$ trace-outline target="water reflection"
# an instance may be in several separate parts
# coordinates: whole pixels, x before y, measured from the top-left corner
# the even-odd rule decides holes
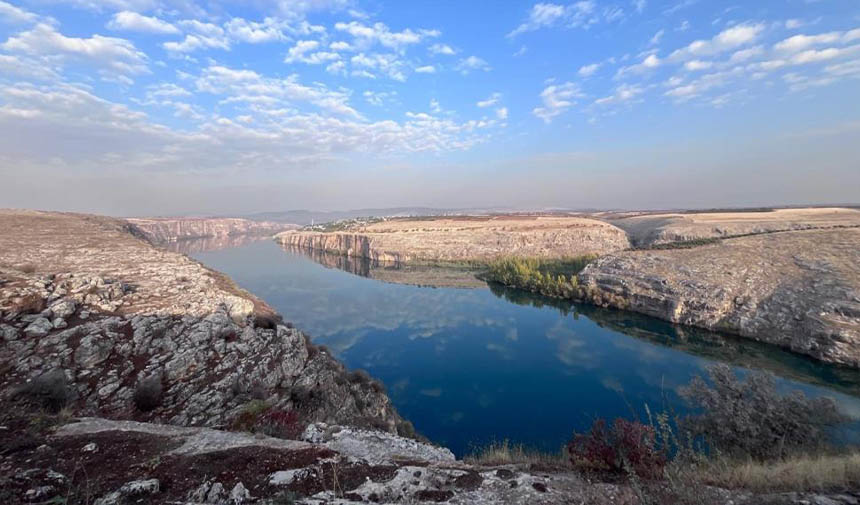
[[[188,255],[192,255],[198,253],[240,247],[254,242],[266,240],[271,240],[271,237],[266,235],[238,235],[232,236],[226,235],[222,236],[178,240],[178,241],[161,244],[161,247],[169,251]]]
[[[269,240],[228,249],[193,254],[197,259],[231,276],[243,287],[261,297],[321,343],[327,345],[351,368],[364,368],[385,383],[396,407],[426,436],[462,455],[472,446],[504,438],[551,450],[563,444],[573,429],[585,429],[594,417],[628,416],[648,404],[654,411],[667,407],[683,410],[675,389],[714,362],[725,362],[741,369],[766,369],[778,374],[781,388],[801,389],[809,394],[834,396],[844,410],[860,417],[860,376],[854,371],[830,367],[763,345],[706,332],[683,329],[644,316],[568,303],[494,286],[474,289],[428,288],[378,281],[378,272],[394,272],[402,278],[405,269],[343,262],[343,258],[285,251]],[[325,268],[315,261],[325,257]]]
[[[486,287],[485,283],[477,279],[474,270],[467,268],[440,267],[431,265],[405,265],[398,262],[386,262],[360,257],[350,257],[313,249],[302,248],[286,245],[282,245],[283,250],[289,253],[303,255],[328,268],[338,269],[352,274],[385,282],[426,287],[444,287],[471,288]]]

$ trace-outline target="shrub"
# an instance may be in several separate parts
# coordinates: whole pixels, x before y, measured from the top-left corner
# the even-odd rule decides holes
[[[799,390],[786,395],[779,394],[776,390],[774,377],[770,374],[759,372],[749,374],[746,380],[740,380],[726,364],[709,367],[710,384],[700,377],[695,377],[688,386],[682,388],[680,394],[691,405],[700,409],[701,413],[684,418],[683,424],[695,435],[704,437],[711,447],[733,456],[747,456],[760,460],[779,458],[794,453],[819,449],[827,442],[831,428],[845,421],[834,401],[828,398],[808,398]]]
[[[257,328],[272,330],[275,330],[279,324],[282,324],[283,320],[281,316],[277,314],[255,314],[254,319],[254,326]]]
[[[665,454],[657,446],[655,429],[640,422],[617,418],[613,423],[611,428],[607,428],[605,421],[601,419],[595,420],[589,432],[575,435],[567,446],[570,462],[577,466],[585,465],[592,468],[614,472],[631,472],[639,476],[655,477],[660,475],[667,461]]]
[[[287,411],[271,409],[260,415],[253,427],[253,431],[260,432],[272,437],[288,439],[298,439],[304,430],[304,428],[300,422],[299,416],[297,412],[292,410]]]
[[[500,258],[489,263],[487,272],[483,276],[485,280],[553,297],[568,298],[579,296],[578,281],[576,275],[597,257],[594,255],[585,255],[577,257],[554,259],[526,258],[512,257]]]
[[[397,434],[402,437],[415,439],[417,438],[417,434],[413,424],[407,420],[402,420],[397,422],[396,426]]]
[[[371,382],[371,378],[368,372],[362,369],[357,369],[350,372],[347,377],[349,381],[354,384],[359,384]]]
[[[271,409],[271,405],[264,401],[260,400],[252,400],[243,406],[241,410],[231,423],[230,428],[235,431],[252,431],[261,416],[267,411]]]
[[[69,404],[73,398],[73,393],[70,388],[65,373],[62,369],[54,369],[32,379],[17,389],[13,395],[23,398],[53,413],[57,413]]]
[[[136,407],[143,412],[148,412],[153,410],[161,404],[162,398],[162,382],[160,376],[151,376],[140,381],[135,388],[133,396],[133,400]]]

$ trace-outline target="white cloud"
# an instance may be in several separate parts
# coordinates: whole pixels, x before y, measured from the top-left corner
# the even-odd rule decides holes
[[[430,46],[428,50],[431,54],[444,55],[453,55],[457,53],[450,45],[439,43],[437,43]]]
[[[123,11],[114,14],[111,20],[107,25],[108,28],[114,30],[121,30],[160,34],[178,34],[179,30],[175,26],[170,23],[155,17],[150,17],[129,11]]]
[[[148,86],[147,96],[151,98],[160,97],[172,97],[191,96],[191,92],[184,88],[173,83],[160,83],[160,84]]]
[[[434,73],[436,72],[436,68],[434,66],[430,65],[425,65],[427,66],[420,66],[416,68],[415,67],[415,72],[420,73]]]
[[[352,50],[352,46],[348,43],[343,41],[335,41],[337,42],[332,42],[329,46],[330,49],[334,51],[347,51]]]
[[[609,96],[595,100],[595,103],[599,105],[604,105],[614,103],[626,102],[632,100],[636,97],[644,92],[644,88],[637,85],[623,84],[616,88],[614,93]]]
[[[150,178],[159,173],[169,174],[172,179],[187,173],[233,174],[245,178],[252,169],[272,175],[272,166],[281,170],[302,169],[339,159],[354,153],[367,153],[379,156],[420,152],[439,152],[468,149],[486,139],[487,131],[498,124],[494,121],[456,121],[418,114],[408,115],[404,121],[386,120],[374,122],[302,112],[286,107],[271,108],[262,102],[249,105],[247,111],[239,112],[230,118],[216,115],[204,118],[194,131],[175,130],[154,122],[145,114],[123,105],[102,99],[83,89],[70,86],[37,87],[29,85],[0,85],[0,114],[0,153],[22,153],[15,160],[23,166],[45,166],[61,159],[65,170],[110,170],[111,175],[135,174]],[[231,76],[227,68],[223,75],[230,83],[240,83],[244,86],[270,83],[242,70]],[[194,106],[175,101],[172,105],[177,115],[195,115]],[[57,140],[46,143],[45,138]]]
[[[587,77],[593,75],[597,71],[601,65],[600,63],[595,63],[583,66],[577,72],[580,76]]]
[[[0,75],[13,76],[39,80],[59,80],[60,77],[58,73],[41,61],[16,55],[8,55],[0,54]]]
[[[293,47],[289,49],[287,55],[284,60],[285,63],[291,63],[300,62],[308,64],[321,64],[341,59],[341,55],[335,52],[321,51],[316,51],[320,45],[318,41],[314,40],[299,40]]]
[[[22,23],[33,22],[37,20],[38,16],[33,13],[3,1],[0,1],[0,21],[5,21],[11,23]]]
[[[577,84],[570,82],[566,82],[562,84],[552,84],[546,87],[540,95],[543,105],[532,110],[534,115],[540,118],[546,123],[550,123],[554,117],[558,116],[577,103],[576,99],[585,97]]]
[[[646,0],[633,0],[632,2],[637,12],[642,13],[645,9],[647,5],[647,4]]]
[[[491,96],[484,100],[476,102],[476,106],[481,108],[490,107],[499,103],[501,97],[500,93],[496,92],[491,94]]]
[[[779,42],[774,45],[774,50],[785,53],[792,53],[808,49],[815,46],[830,44],[847,44],[856,40],[860,40],[860,28],[844,32],[836,31],[814,35],[809,35],[801,34],[790,37]]]
[[[353,71],[353,75],[360,77],[374,78],[375,76],[370,70],[378,71],[383,73],[393,80],[402,82],[406,80],[406,76],[404,70],[406,66],[395,54],[366,53],[360,53],[349,59],[353,67],[358,67],[358,69]]]
[[[649,41],[649,45],[654,46],[658,44],[662,38],[666,30],[662,29],[657,32],[652,37]]]
[[[755,41],[764,29],[764,24],[740,24],[727,29],[710,39],[706,40],[697,40],[685,47],[675,51],[669,56],[669,60],[674,61],[681,61],[698,57],[714,55],[733,49],[737,48]]]
[[[628,74],[640,74],[654,69],[660,66],[664,62],[654,53],[648,55],[639,63],[620,68],[616,73],[615,77],[616,79],[621,78]]]
[[[94,35],[89,38],[67,37],[56,31],[53,26],[44,23],[40,23],[28,31],[22,32],[10,38],[0,46],[4,50],[15,53],[19,52],[38,56],[68,58],[83,61],[98,66],[109,68],[124,74],[136,74],[148,72],[147,57],[130,42],[124,39]]]
[[[304,102],[312,104],[323,110],[348,117],[360,118],[360,114],[348,105],[349,93],[331,90],[321,84],[310,86],[301,84],[295,74],[284,79],[264,77],[252,70],[236,69],[218,65],[210,65],[194,80],[198,91],[222,95],[231,103],[262,101],[272,103],[284,101],[289,102]]]
[[[385,102],[390,101],[396,96],[396,92],[376,92],[368,90],[363,93],[363,95],[368,103],[375,106],[382,106]]]
[[[210,48],[228,50],[230,49],[230,42],[224,30],[219,26],[214,24],[201,22],[196,20],[185,20],[178,23],[185,29],[194,33],[187,34],[184,40],[180,42],[167,42],[162,45],[168,51],[182,53],[191,52],[201,49],[206,49]]]
[[[439,31],[422,29],[415,31],[411,29],[406,29],[400,32],[392,32],[385,23],[378,22],[372,25],[368,25],[355,21],[349,23],[337,22],[334,29],[348,33],[356,39],[356,43],[365,48],[371,47],[375,42],[385,47],[399,51],[410,45],[419,43],[429,38],[434,38],[440,35]]]
[[[594,15],[596,7],[593,0],[582,0],[566,6],[552,3],[536,3],[529,12],[528,19],[506,35],[511,38],[524,33],[561,24],[570,27],[581,27],[596,23],[599,19]],[[605,11],[605,16],[616,16],[616,10]]]
[[[473,70],[487,71],[492,70],[490,66],[485,60],[473,55],[459,61],[455,68],[463,74],[467,74]]]
[[[689,71],[696,71],[709,69],[713,66],[713,62],[709,61],[695,60],[690,60],[684,64],[684,68]]]
[[[496,110],[496,115],[498,119],[503,120],[507,119],[508,115],[508,109],[505,107],[501,107],[497,109]]]
[[[762,46],[756,46],[751,48],[739,50],[733,53],[729,60],[730,63],[738,63],[750,60],[750,59],[764,55],[764,50]]]
[[[274,18],[268,17],[261,22],[248,21],[242,18],[233,18],[226,23],[224,27],[231,38],[238,41],[248,43],[262,43],[286,40],[287,36],[282,32],[286,27],[285,23]],[[308,24],[293,31],[305,35],[312,31],[307,29]]]

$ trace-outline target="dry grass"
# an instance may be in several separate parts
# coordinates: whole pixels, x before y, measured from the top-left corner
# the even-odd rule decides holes
[[[508,465],[512,464],[535,465],[557,468],[569,468],[570,464],[567,457],[561,449],[556,453],[549,453],[530,448],[520,444],[514,444],[507,440],[499,442],[494,442],[465,457],[465,461],[471,464],[486,466]]]
[[[729,463],[716,463],[701,471],[699,477],[701,481],[714,486],[732,489],[744,489],[756,492],[791,492],[857,489],[860,484],[860,453],[856,452],[851,454],[833,455],[808,455],[798,456],[775,462],[762,463],[754,461],[748,461]]]

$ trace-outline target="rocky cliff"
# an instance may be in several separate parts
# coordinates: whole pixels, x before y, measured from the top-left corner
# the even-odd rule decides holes
[[[182,255],[161,250],[132,235],[121,220],[68,214],[0,212],[0,321],[0,392],[43,382],[64,384],[64,403],[75,412],[186,425],[222,426],[231,422],[250,401],[257,400],[279,410],[296,412],[302,423],[320,421],[371,426],[394,432],[401,421],[380,386],[364,375],[352,376],[333,357],[313,346],[301,332],[285,324],[266,304],[236,287],[227,278]],[[134,396],[150,390],[154,396],[143,409]]]
[[[628,251],[605,256],[588,266],[578,277],[590,302],[635,311],[673,322],[727,332],[780,346],[822,360],[856,367],[860,366],[860,229],[849,229],[784,232],[723,240],[716,244],[692,248],[658,251]]]
[[[141,231],[148,239],[156,243],[168,243],[183,240],[201,238],[217,238],[247,235],[272,235],[285,230],[294,229],[298,226],[283,223],[235,218],[129,218],[128,221]]]
[[[588,254],[603,254],[628,248],[630,244],[624,231],[612,225],[596,220],[572,217],[497,216],[493,217],[430,218],[424,219],[394,219],[367,225],[355,230],[331,232],[291,231],[278,234],[276,238],[281,244],[292,247],[321,250],[343,255],[368,258],[378,262],[429,262],[484,261],[504,255],[548,257],[574,256]]]
[[[648,247],[688,241],[787,231],[822,229],[836,229],[860,226],[860,210],[848,208],[798,208],[756,211],[742,211],[648,214],[608,220],[613,224],[627,232],[633,245],[637,247]]]

